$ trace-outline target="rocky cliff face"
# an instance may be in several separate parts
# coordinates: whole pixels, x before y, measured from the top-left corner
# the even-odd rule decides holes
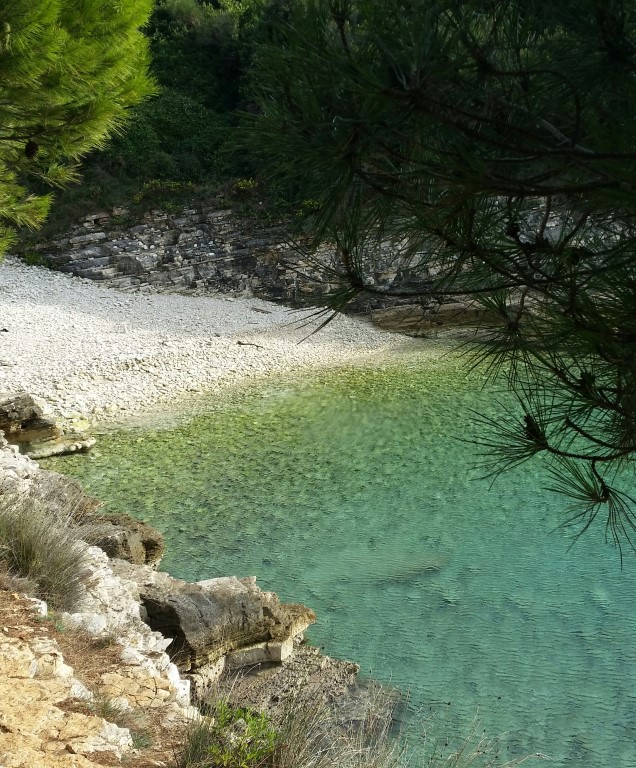
[[[207,695],[226,667],[233,674],[247,666],[252,671],[275,665],[287,666],[286,683],[287,689],[320,681],[320,695],[327,699],[347,693],[359,670],[356,665],[331,660],[316,653],[296,655],[304,631],[316,616],[304,606],[282,604],[274,593],[261,591],[254,578],[223,577],[190,584],[154,570],[148,563],[157,564],[163,544],[160,536],[121,520],[108,519],[111,527],[129,529],[145,544],[138,551],[129,542],[115,551],[121,556],[137,551],[136,563],[110,559],[98,546],[85,548],[91,575],[75,610],[57,615],[66,628],[115,645],[117,664],[97,672],[91,690],[80,682],[46,631],[35,632],[17,618],[11,622],[1,615],[7,601],[1,592],[0,597],[0,669],[0,765],[15,768],[90,768],[89,754],[104,751],[120,756],[135,750],[130,730],[98,717],[77,711],[77,701],[87,706],[104,699],[124,712],[149,711],[156,726],[163,728],[187,721],[198,714],[190,705],[193,684],[197,698]],[[17,497],[30,495],[47,504],[65,504],[71,495],[83,519],[95,514],[96,500],[82,494],[75,481],[44,470],[0,436],[0,493]],[[254,682],[248,689],[261,691],[259,705],[281,700],[270,679],[269,688]],[[35,608],[44,614],[47,607],[36,600]],[[109,542],[114,537],[109,528],[105,537]]]
[[[280,228],[260,226],[240,219],[229,210],[191,208],[174,215],[157,210],[145,214],[141,221],[133,222],[124,209],[89,216],[64,236],[35,247],[38,256],[54,268],[125,290],[169,290],[195,294],[210,291],[233,293],[249,292],[261,298],[293,304],[302,303],[303,296],[322,293],[331,288],[322,279],[310,260],[306,259],[285,242],[285,234]]]

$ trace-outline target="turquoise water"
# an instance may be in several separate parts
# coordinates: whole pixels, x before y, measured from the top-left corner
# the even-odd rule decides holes
[[[49,461],[47,466],[75,475],[110,507],[147,520],[166,533],[167,553],[162,568],[188,580],[224,575],[257,575],[262,587],[275,590],[284,600],[304,602],[316,610],[319,620],[309,638],[331,654],[359,661],[362,672],[410,691],[410,711],[441,713],[446,731],[462,734],[477,716],[489,734],[500,735],[503,759],[541,751],[561,768],[633,768],[636,764],[636,619],[632,604],[636,591],[636,556],[627,554],[622,572],[616,551],[605,544],[602,526],[591,530],[568,552],[572,534],[555,528],[565,515],[565,500],[541,490],[540,466],[527,466],[498,480],[493,486],[476,479],[474,448],[458,439],[475,433],[471,407],[495,413],[494,398],[477,375],[466,378],[454,359],[429,360],[414,358],[380,368],[329,372],[301,381],[269,380],[259,388],[208,404],[212,411],[174,429],[155,432],[125,432],[103,437],[93,455]]]

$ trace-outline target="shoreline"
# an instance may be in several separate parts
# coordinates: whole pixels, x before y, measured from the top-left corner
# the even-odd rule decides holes
[[[67,425],[109,430],[168,417],[173,408],[184,415],[203,397],[275,375],[296,375],[305,370],[372,364],[413,350],[438,355],[435,343],[382,331],[362,319],[339,315],[327,327],[311,335],[323,318],[316,319],[316,310],[296,310],[252,297],[233,297],[220,294],[194,297],[171,293],[124,293],[100,284],[8,258],[0,266],[0,392],[24,391],[45,401],[56,419]]]
[[[257,299],[219,296],[191,297],[174,294],[128,294],[87,281],[36,267],[29,267],[9,259],[0,266],[0,389],[12,393],[22,390],[45,401],[52,415],[68,427],[81,423],[100,432],[133,426],[152,420],[162,426],[198,413],[212,393],[225,394],[275,378],[300,380],[305,370],[374,364],[417,350],[436,356],[440,353],[425,342],[380,331],[360,319],[339,316],[327,329],[299,344],[311,329],[290,324],[290,320],[304,321],[314,312],[297,312]],[[345,722],[368,704],[364,695],[351,692],[359,667],[352,662],[331,659],[308,647],[293,654],[291,664],[276,666],[279,675],[262,681],[245,677],[244,699],[281,701],[279,688],[295,690],[306,677],[328,701],[334,696],[342,704],[335,716]],[[166,689],[172,718],[189,711],[189,689],[168,657],[161,653],[162,668],[157,674]],[[20,488],[30,483],[32,474],[41,472],[36,463],[5,445],[6,472]],[[85,615],[110,625],[100,612]],[[120,659],[116,674],[123,678],[127,669]],[[107,557],[97,549],[105,570]],[[110,590],[117,580],[111,572]],[[122,739],[131,737],[124,729]]]

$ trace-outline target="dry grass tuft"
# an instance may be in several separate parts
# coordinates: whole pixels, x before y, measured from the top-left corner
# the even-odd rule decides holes
[[[251,760],[245,742],[251,734],[250,721],[262,716],[212,698],[205,709],[212,715],[192,724],[186,739],[172,761],[171,768],[496,768],[512,768],[542,755],[533,755],[506,762],[501,755],[498,741],[486,738],[477,721],[467,738],[441,742],[429,739],[422,749],[412,750],[402,737],[393,733],[391,713],[395,704],[395,695],[378,687],[369,694],[365,710],[350,728],[344,728],[337,711],[318,694],[312,696],[311,691],[303,690],[293,698],[286,700],[283,710],[269,723],[276,733],[273,750],[265,752],[253,748]],[[239,731],[231,723],[229,728],[219,728],[224,723],[218,716],[219,706],[235,710],[243,725]],[[228,747],[220,752],[219,745]],[[220,753],[222,759],[212,759]]]
[[[87,543],[102,531],[98,525],[84,524],[78,514],[78,500],[73,496],[69,497],[67,504],[50,507],[37,498],[9,493],[0,493],[0,564],[6,579],[27,579],[31,590],[56,610],[73,610],[81,602],[85,585],[90,581],[91,573],[86,556]]]

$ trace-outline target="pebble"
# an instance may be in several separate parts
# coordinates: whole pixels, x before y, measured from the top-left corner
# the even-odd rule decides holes
[[[194,296],[166,293],[148,295],[126,294],[88,281],[40,267],[28,266],[8,256],[0,265],[0,318],[10,332],[0,334],[0,359],[13,361],[13,366],[0,366],[0,391],[14,392],[22,389],[49,402],[54,414],[90,414],[93,422],[121,421],[123,410],[127,418],[151,412],[163,404],[174,404],[181,394],[216,390],[233,385],[239,380],[305,368],[351,363],[408,347],[419,347],[423,342],[379,331],[362,319],[340,316],[318,333],[310,334],[321,321],[312,319],[313,310],[296,311],[280,305],[253,298],[218,295]]]

